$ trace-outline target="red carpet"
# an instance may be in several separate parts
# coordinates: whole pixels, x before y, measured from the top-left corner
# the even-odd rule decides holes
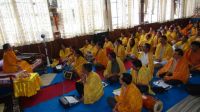
[[[71,81],[67,80],[66,81],[44,88],[43,88],[39,91],[38,92],[36,95],[29,98],[20,98],[20,103],[23,109],[24,108],[30,107],[42,102],[46,101],[50,99],[61,95],[65,93],[67,93],[75,89],[75,81]],[[127,62],[126,61],[125,66],[127,70],[131,68],[131,62]],[[103,75],[103,71],[98,71],[96,72],[100,75],[101,79],[104,79]]]

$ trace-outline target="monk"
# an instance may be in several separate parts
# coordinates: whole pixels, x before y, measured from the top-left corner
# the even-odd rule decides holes
[[[159,63],[159,67],[161,64],[161,66],[165,64],[166,64],[167,61],[171,58],[173,54],[173,50],[171,45],[167,42],[167,37],[165,36],[161,36],[161,38],[160,42],[156,48],[155,55],[155,60]]]
[[[109,60],[106,68],[104,72],[104,76],[109,83],[111,83],[111,84],[119,81],[119,76],[123,73],[125,72],[125,68],[124,63],[120,60],[122,59],[120,59],[116,56],[115,52],[111,51],[108,55]]]
[[[140,27],[139,26],[135,35],[135,38],[139,39],[142,33],[142,28]]]
[[[114,52],[116,53],[117,57],[118,57],[123,61],[125,57],[125,48],[122,44],[122,41],[121,40],[117,40],[115,41],[115,45]]]
[[[188,50],[190,45],[190,41],[189,43],[188,38],[187,36],[183,36],[181,41],[178,42],[172,47],[182,49],[184,52]]]
[[[75,55],[74,53],[75,59],[74,61],[71,65],[73,69],[74,74],[73,74],[75,78],[80,77],[81,77],[82,72],[81,74],[81,68],[83,64],[87,63],[87,62],[82,53],[80,50],[75,50]]]
[[[167,64],[158,71],[157,75],[165,80],[165,82],[171,85],[175,85],[185,83],[183,84],[187,83],[187,82],[189,78],[189,68],[187,60],[186,60],[184,56],[183,58],[184,53],[183,50],[179,49],[175,49],[174,55],[173,58],[168,61]]]
[[[143,51],[139,54],[139,58],[141,61],[143,66],[145,66],[149,69],[152,76],[153,76],[154,70],[153,58],[153,54],[151,50],[151,45],[147,43],[145,43],[143,47]]]
[[[94,64],[99,67],[102,68],[100,67],[105,68],[107,65],[108,60],[107,56],[106,51],[107,50],[103,49],[103,44],[101,42],[97,42],[96,46],[97,48],[97,53],[95,55],[95,59]]]
[[[128,38],[126,37],[125,36],[122,32],[121,35],[120,40],[122,41],[122,45],[126,47],[126,46],[128,42]]]
[[[193,25],[191,21],[189,21],[189,24],[184,28],[180,31],[184,36],[185,34],[185,36],[189,34],[189,30],[191,29]]]
[[[92,104],[96,102],[102,97],[104,93],[103,91],[103,87],[101,79],[98,74],[92,71],[92,65],[91,63],[87,63],[82,65],[82,70],[81,70],[82,75],[80,76],[82,76],[80,81],[76,82],[76,89],[80,96],[80,100],[83,101],[84,104]]]
[[[31,65],[27,62],[23,60],[18,59],[15,54],[14,50],[12,48],[9,43],[7,43],[3,45],[3,52],[4,50],[3,59],[3,72],[6,73],[12,73],[17,72],[23,70],[27,71],[29,73],[33,72],[33,66]]]
[[[109,39],[108,37],[105,37],[104,41],[105,40],[103,48],[106,50],[107,49],[113,50],[114,48],[113,44],[112,43]]]
[[[198,33],[197,23],[196,25],[195,23],[191,29],[191,36],[196,36]]]
[[[132,61],[133,66],[132,67],[130,71],[130,72],[132,76],[132,80],[133,78],[132,82],[139,88],[142,93],[147,93],[149,89],[149,84],[152,78],[152,74],[151,74],[149,69],[145,66],[142,66],[142,62],[141,61],[137,59],[137,60]]]
[[[155,52],[157,46],[160,42],[160,38],[162,35],[160,31],[158,31],[154,37],[153,39],[153,43],[152,47],[154,48],[152,48],[153,50],[151,51]]]
[[[151,44],[149,45],[153,45],[153,39],[150,33],[148,34],[147,34],[143,40],[141,38],[139,42],[140,49],[142,49],[142,46],[146,43]]]
[[[121,91],[119,96],[116,95],[115,97],[110,97],[107,99],[108,103],[109,104],[112,109],[113,107],[113,112],[141,112],[142,110],[142,95],[136,86],[132,83],[131,84],[132,80],[132,79],[131,75],[127,73],[123,73],[120,78],[121,87]]]
[[[90,51],[92,49],[92,45],[90,44],[90,40],[85,40],[85,45],[81,48],[80,49],[80,50],[84,55],[85,56],[89,50]]]
[[[188,60],[190,68],[190,71],[200,71],[200,42],[196,41],[193,41],[191,44],[191,46],[189,50],[185,52],[185,55],[184,55],[187,60]]]
[[[135,41],[134,37],[133,39],[132,37],[126,48],[126,57],[129,58],[137,58],[138,56],[138,51]]]
[[[61,50],[59,52],[60,59],[54,59],[52,65],[51,63],[51,67],[54,67],[58,65],[58,64],[62,64],[65,60],[65,59],[69,57],[72,53],[70,49],[70,47],[67,47],[63,44],[61,44]]]
[[[127,46],[127,48],[130,43],[130,40],[131,42],[133,38],[134,39],[136,47],[137,45],[138,47],[138,42],[139,42],[138,38],[135,36],[133,35],[135,34],[131,34],[131,36],[128,41]]]

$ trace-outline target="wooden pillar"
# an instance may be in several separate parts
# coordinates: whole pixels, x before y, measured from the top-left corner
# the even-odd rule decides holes
[[[144,0],[139,1],[141,2],[140,6],[141,4],[140,13],[141,13],[140,16],[140,23],[144,23]]]

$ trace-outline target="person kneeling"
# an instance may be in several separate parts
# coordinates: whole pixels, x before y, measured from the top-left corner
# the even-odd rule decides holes
[[[91,63],[87,63],[82,65],[82,73],[83,73],[80,81],[76,82],[76,89],[80,96],[82,101],[85,103],[83,104],[92,104],[99,100],[103,95],[103,93],[104,95],[102,82],[98,74],[94,72],[92,72],[92,65]]]
[[[110,96],[107,100],[109,105],[113,108],[113,112],[141,112],[142,108],[142,96],[138,88],[132,83],[132,79],[131,75],[127,73],[123,73],[120,78],[120,82],[122,86],[121,87],[121,91],[119,96],[111,97]]]
[[[120,58],[116,57],[116,56],[115,52],[111,51],[108,55],[109,61],[107,65],[106,70],[104,72],[104,76],[110,84],[120,81],[119,80],[120,73],[121,74],[125,72],[125,68],[124,64]]]
[[[182,51],[184,50],[179,49],[175,49],[175,52],[173,58],[170,60],[168,62],[165,66],[158,71],[157,76],[164,79],[166,83],[170,84],[171,85],[176,85],[180,84],[185,83],[188,81],[189,77],[189,69],[187,60],[183,57],[184,52]]]

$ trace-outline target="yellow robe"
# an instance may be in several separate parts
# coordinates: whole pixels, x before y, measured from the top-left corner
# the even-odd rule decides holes
[[[114,47],[111,41],[106,42],[104,43],[104,47],[102,48],[107,49],[112,49],[110,50],[114,49]]]
[[[135,42],[135,45],[138,46],[138,42],[139,42],[138,38],[134,38]],[[129,45],[132,38],[129,38],[127,45],[128,46]]]
[[[171,32],[169,31],[168,30],[166,34],[167,40],[171,42],[172,41]]]
[[[156,36],[154,36],[153,41],[153,45],[152,45],[154,48],[158,46],[157,45],[160,43],[160,39]]]
[[[94,72],[90,72],[87,78],[86,79],[86,83],[84,83],[84,104],[92,104],[99,100],[103,95],[104,94],[103,89],[103,87],[101,79],[98,74]]]
[[[86,59],[81,56],[78,57],[76,57],[75,60],[73,67],[76,72],[77,72],[80,78],[81,75],[82,65],[88,62],[85,60]]]
[[[171,45],[167,43],[164,47],[164,49],[163,47],[162,45],[160,44],[162,43],[159,43],[156,49],[155,54],[155,59],[169,60],[173,55],[173,50]],[[161,55],[161,49],[163,48],[164,50],[162,57]]]
[[[151,52],[150,52],[146,55],[148,55],[148,64],[146,66],[150,71],[150,72],[153,77],[154,69],[153,57],[153,53]],[[143,52],[139,54],[139,58],[141,61],[141,59],[144,54],[144,52]],[[145,66],[144,64],[143,66]]]
[[[174,70],[172,74],[172,76],[169,76],[165,78],[165,80],[169,80],[174,79],[182,81],[184,83],[186,83],[188,81],[189,77],[189,69],[187,60],[183,57],[179,60],[178,60]],[[158,76],[161,74],[168,72],[169,70],[173,65],[173,59],[174,58],[170,59],[166,65],[158,71]]]
[[[111,68],[112,64],[110,60],[109,60],[106,68],[104,72],[104,77],[106,77],[107,78],[112,76]],[[126,71],[124,64],[120,58],[119,60],[118,56],[116,59],[118,64],[119,64],[120,71],[119,75],[120,75]]]
[[[123,45],[119,45],[115,47],[114,50],[114,51],[118,57],[122,60],[124,60],[125,56],[125,47]]]
[[[151,36],[151,38],[147,40],[145,35],[145,38],[141,38],[139,42],[139,46],[142,46],[146,43],[151,44],[149,45],[153,46],[153,38]]]
[[[126,55],[134,55],[137,59],[138,55],[138,50],[136,45],[135,45],[131,48],[129,44],[128,44],[126,48],[126,53],[125,51]]]
[[[8,73],[13,73],[18,71],[18,67],[16,66],[21,66],[19,67],[23,70],[25,70],[30,73],[33,72],[31,65],[27,62],[22,60],[18,61],[18,60],[13,50],[9,50],[9,51],[4,52],[3,59],[3,72]]]
[[[120,40],[122,41],[122,45],[127,46],[128,40],[128,38],[126,37],[121,37]]]
[[[139,38],[139,44],[137,45],[140,45],[140,43],[146,40],[146,34],[142,34]]]
[[[121,86],[121,91],[119,96],[115,96],[115,98],[117,102],[115,109],[118,111],[116,112],[141,112],[142,110],[142,94],[141,94],[139,89],[133,84],[128,84],[126,88],[122,87]]]
[[[90,51],[95,58],[95,54],[96,55],[98,50],[96,46],[92,46],[91,51]]]
[[[90,44],[86,45],[85,45],[81,48],[80,49],[81,53],[82,52],[85,56],[89,50],[90,52],[92,48],[92,45]]]
[[[198,29],[194,27],[192,27],[191,30],[191,36],[196,36],[198,33]]]
[[[177,33],[173,31],[171,34],[171,39],[174,41],[178,40],[177,39]]]
[[[184,43],[181,42],[183,41],[180,41],[176,43],[175,46],[181,49],[185,52],[186,51],[190,48],[190,44],[189,41],[188,41]]]
[[[137,84],[140,85],[147,85],[148,87],[150,80],[151,82],[152,77],[153,77],[150,72],[150,71],[147,67],[143,66],[142,66],[139,71],[138,74],[134,69],[133,70],[132,67],[130,71],[132,72],[130,72],[132,76],[132,82],[137,85]]]
[[[95,63],[98,63],[104,66],[105,67],[106,67],[108,62],[108,58],[106,52],[106,50],[104,49],[99,49],[96,54],[95,57]]]

